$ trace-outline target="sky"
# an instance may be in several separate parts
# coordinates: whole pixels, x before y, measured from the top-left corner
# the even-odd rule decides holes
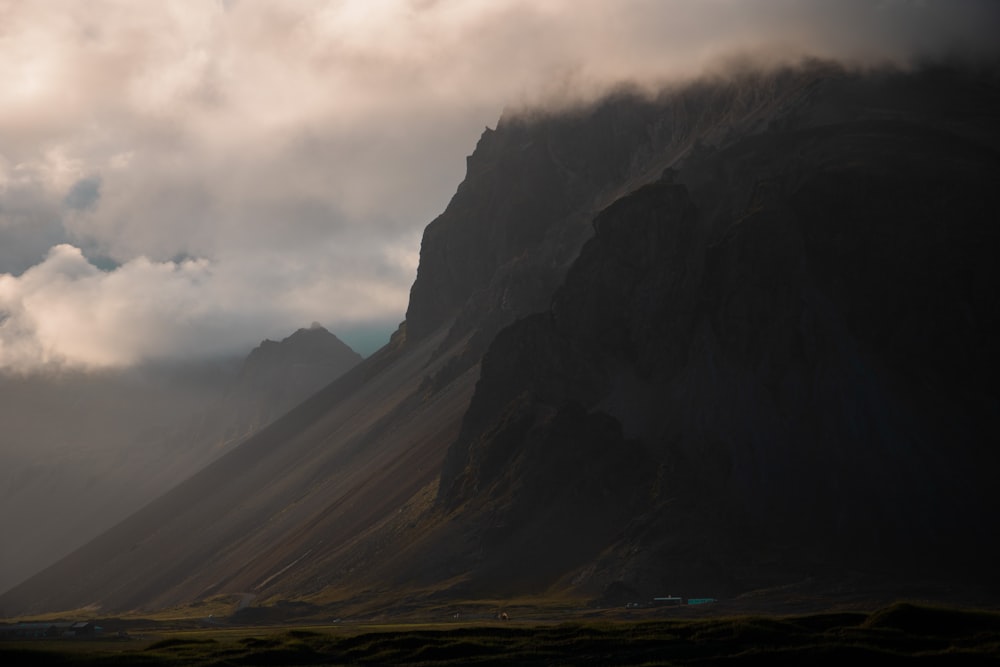
[[[245,353],[264,338],[278,339],[318,321],[366,355],[383,343],[403,318],[417,266],[422,229],[445,207],[464,175],[465,161],[485,126],[494,126],[506,108],[580,103],[625,80],[652,88],[739,60],[779,62],[806,56],[837,58],[859,65],[910,64],[916,59],[996,53],[1000,4],[991,0],[544,0],[156,0],[0,0],[0,370],[19,372],[123,367],[144,362]]]

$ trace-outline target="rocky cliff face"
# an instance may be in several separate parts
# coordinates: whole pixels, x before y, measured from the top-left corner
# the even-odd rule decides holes
[[[619,197],[653,179],[701,142],[725,143],[746,132],[753,132],[810,94],[818,76],[830,66],[818,64],[809,68],[750,74],[730,80],[702,82],[650,97],[625,89],[588,108],[556,113],[538,111],[506,113],[495,130],[486,129],[468,163],[467,175],[446,210],[424,230],[420,262],[406,317],[406,336],[419,340],[442,326],[451,328],[444,347],[465,340],[468,348],[447,371],[453,373],[476,364],[497,331],[519,318],[545,309],[568,268],[592,233],[591,221],[597,213]],[[434,383],[439,387],[451,377],[447,374]]]
[[[865,568],[903,576],[993,578],[990,573],[1000,545],[988,517],[1000,501],[991,473],[999,461],[1000,417],[993,379],[1000,367],[995,344],[1000,328],[994,296],[1000,277],[995,258],[1000,247],[997,134],[998,88],[931,73],[870,79],[835,76],[818,80],[807,98],[773,119],[765,131],[716,146],[701,144],[660,179],[613,203],[595,219],[596,234],[584,247],[547,311],[519,321],[499,334],[483,360],[481,377],[458,439],[444,462],[439,501],[459,519],[482,525],[479,542],[516,544],[523,563],[558,560],[550,577],[597,591],[611,585],[630,591],[709,590],[724,594],[803,576]],[[478,564],[478,581],[488,589],[511,564],[509,554]]]

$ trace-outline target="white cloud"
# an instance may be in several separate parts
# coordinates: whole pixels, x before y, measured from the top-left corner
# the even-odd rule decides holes
[[[205,356],[249,349],[265,336],[287,336],[289,324],[306,325],[314,315],[332,327],[377,321],[387,312],[398,312],[406,307],[398,283],[409,271],[412,257],[400,257],[398,249],[358,258],[356,246],[352,251],[354,261],[345,271],[357,271],[360,264],[381,262],[390,269],[387,274],[362,275],[356,280],[341,279],[346,268],[313,256],[310,261],[263,265],[258,258],[228,257],[215,261],[200,259],[158,262],[140,256],[111,271],[101,271],[86,259],[80,249],[65,243],[52,248],[45,259],[19,276],[0,275],[0,368],[17,371],[65,365],[86,368],[120,367],[151,359]],[[397,272],[399,263],[407,266],[407,271]],[[331,272],[339,279],[331,282]]]
[[[653,84],[695,74],[735,49],[771,58],[817,55],[869,63],[963,51],[996,53],[997,4],[987,0],[907,1],[733,0],[299,0],[295,2],[178,0],[138,4],[124,0],[0,2],[0,237],[0,280],[4,284],[3,365],[66,362],[90,365],[119,364],[153,356],[231,349],[315,320],[352,327],[366,318],[398,322],[404,312],[421,230],[446,204],[464,173],[464,157],[505,106],[584,99],[625,78]],[[120,267],[106,274],[83,259],[104,257]]]

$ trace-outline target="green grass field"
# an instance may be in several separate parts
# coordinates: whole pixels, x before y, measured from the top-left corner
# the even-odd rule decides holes
[[[263,628],[241,627],[169,631],[145,638],[0,642],[0,665],[207,665],[414,665],[418,666],[489,665],[684,665],[719,663],[783,665],[843,664],[853,660],[873,659],[880,665],[916,661],[933,664],[1000,664],[1000,612],[927,607],[902,603],[873,612],[836,612],[794,616],[736,616],[636,621],[612,621],[547,624],[491,622],[409,625],[335,625],[304,628]]]

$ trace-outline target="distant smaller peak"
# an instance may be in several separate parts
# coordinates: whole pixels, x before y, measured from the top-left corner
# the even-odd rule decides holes
[[[246,378],[261,373],[262,369],[284,367],[301,364],[338,364],[346,369],[363,358],[332,333],[315,321],[307,328],[301,328],[279,342],[266,339],[250,352],[244,362],[241,377]]]
[[[333,337],[332,333],[320,324],[318,322],[314,322],[308,327],[300,328],[288,337],[282,340],[282,342],[292,339],[296,339],[303,336],[314,337],[320,336],[325,337]]]

